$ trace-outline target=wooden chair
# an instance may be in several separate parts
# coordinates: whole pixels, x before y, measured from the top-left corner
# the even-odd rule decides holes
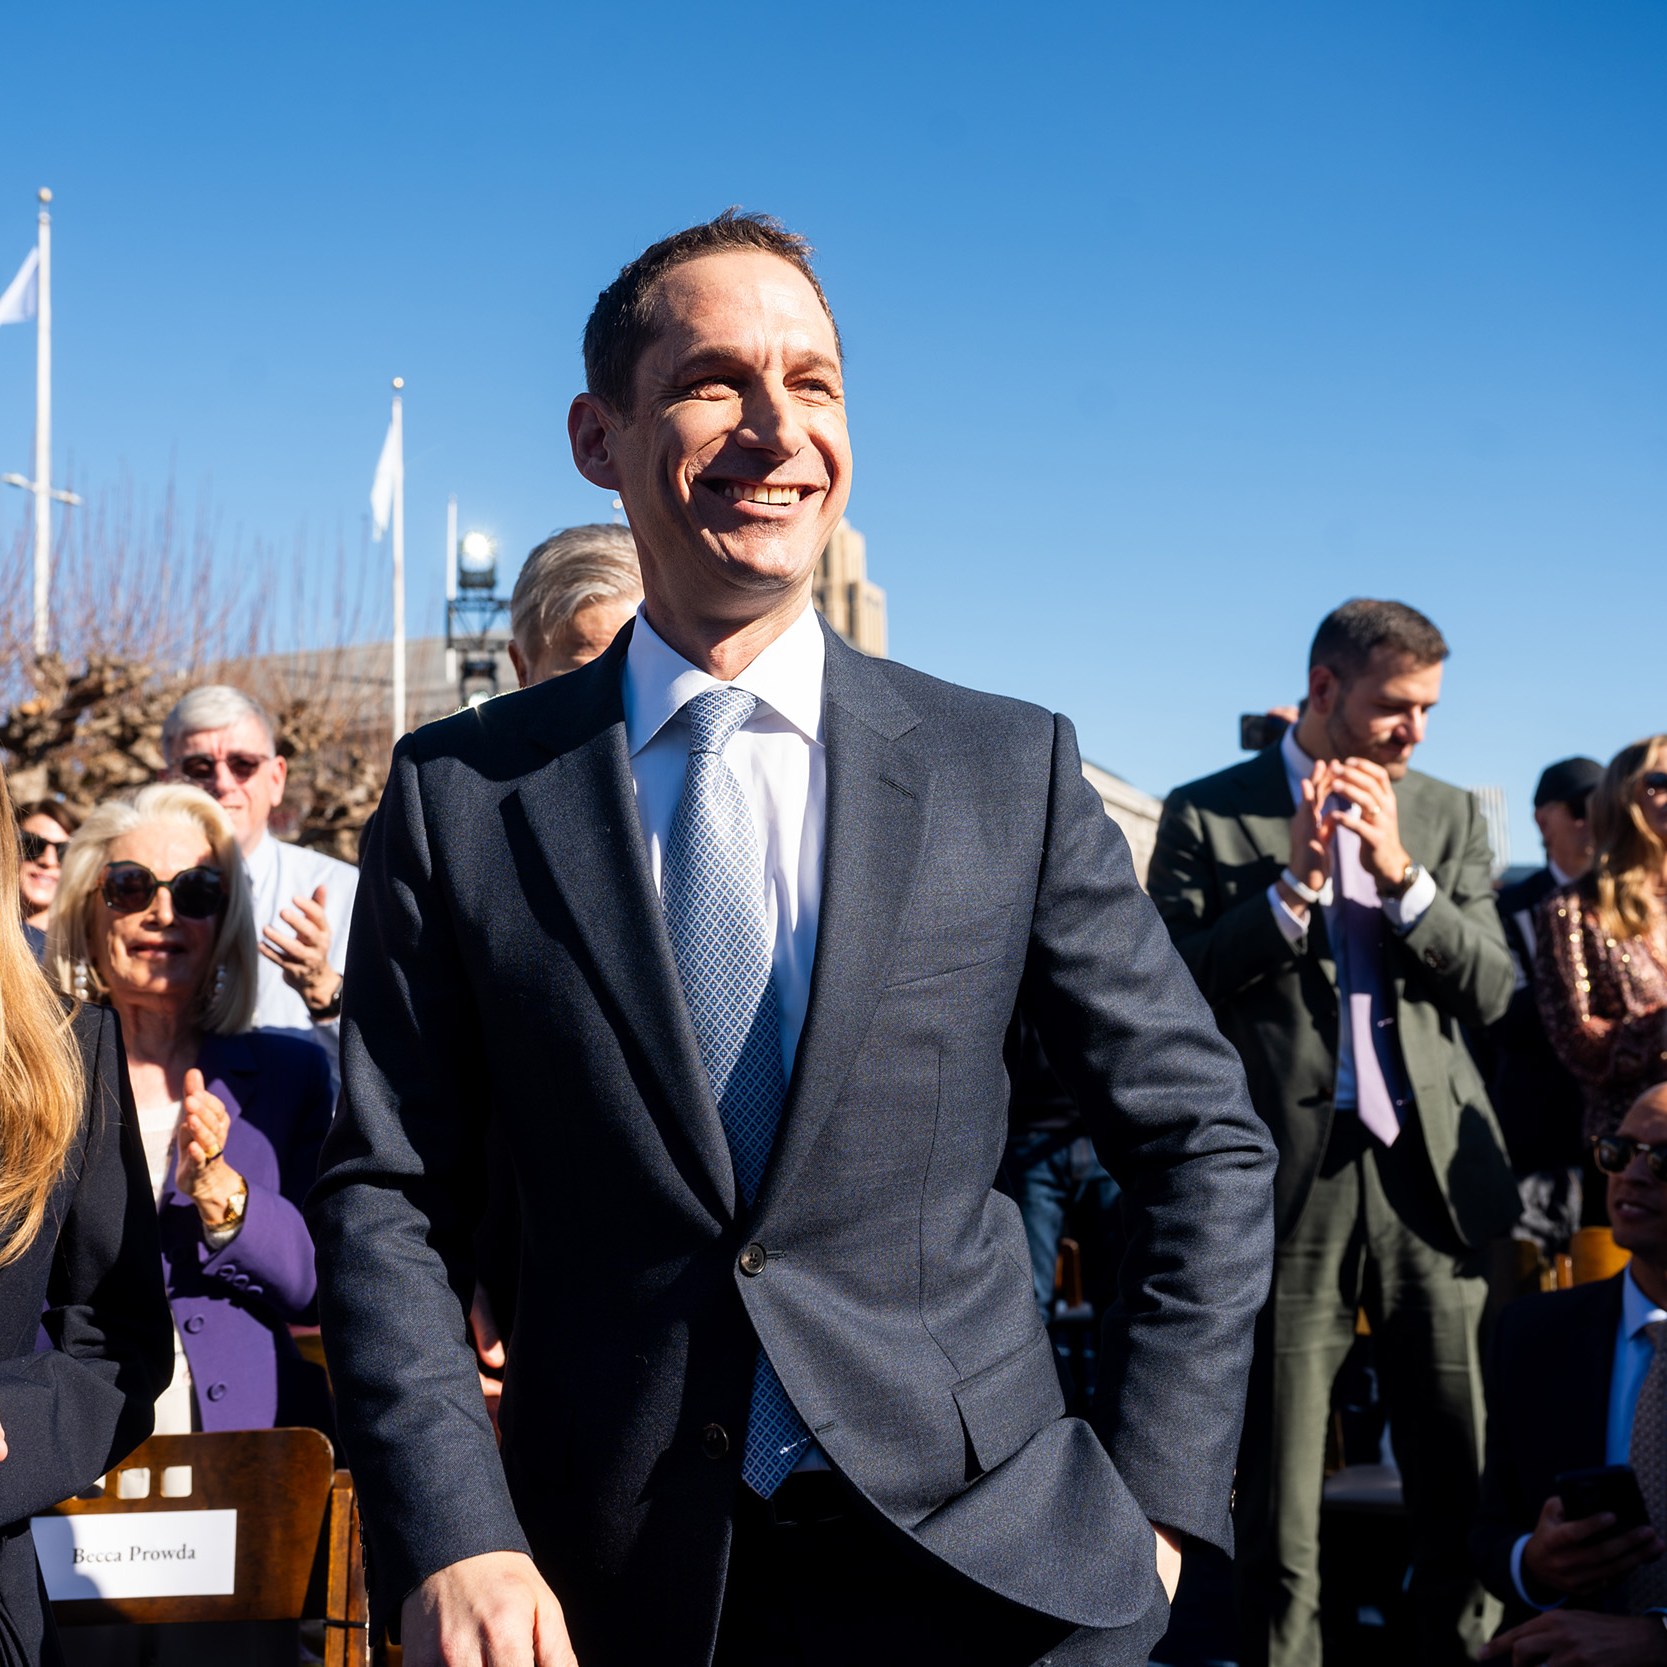
[[[1568,1257],[1568,1284],[1583,1284],[1608,1278],[1621,1271],[1630,1262],[1630,1253],[1616,1245],[1611,1230],[1604,1226],[1577,1229],[1571,1241]]]
[[[371,1656],[357,1508],[350,1474],[335,1468],[329,1439],[311,1428],[153,1436],[86,1494],[64,1502],[48,1514],[59,1518],[140,1517],[156,1512],[235,1512],[235,1559],[231,1592],[167,1596],[57,1598],[53,1609],[60,1626],[115,1622],[156,1623],[325,1619],[325,1667],[368,1667]]]

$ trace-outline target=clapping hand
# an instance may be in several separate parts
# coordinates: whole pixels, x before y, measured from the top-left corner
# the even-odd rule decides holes
[[[183,1110],[176,1137],[177,1152],[176,1189],[196,1204],[206,1226],[222,1226],[230,1214],[230,1202],[234,1194],[247,1189],[243,1178],[225,1162],[223,1153],[231,1122],[223,1102],[207,1090],[201,1070],[193,1068],[185,1073]]]
[[[1323,832],[1327,840],[1338,825],[1350,827],[1360,838],[1362,863],[1380,890],[1399,885],[1411,860],[1399,836],[1398,803],[1389,776],[1381,764],[1358,758],[1348,758],[1332,766],[1328,791],[1346,800],[1345,808],[1327,813]]]
[[[263,927],[260,953],[280,969],[286,983],[296,991],[313,1013],[330,1008],[341,978],[329,961],[332,934],[325,908],[327,888],[320,884],[310,897],[295,896],[290,907],[280,911],[280,919],[292,929],[293,937],[272,926]]]

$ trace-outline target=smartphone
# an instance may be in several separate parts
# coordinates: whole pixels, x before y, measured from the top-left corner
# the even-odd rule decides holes
[[[1239,739],[1241,750],[1259,752],[1279,741],[1289,726],[1288,721],[1271,713],[1246,713],[1239,716]]]
[[[1603,1512],[1611,1512],[1617,1519],[1612,1533],[1619,1534],[1649,1524],[1650,1518],[1634,1471],[1627,1464],[1566,1471],[1556,1476],[1553,1487],[1563,1504],[1565,1518],[1572,1521],[1588,1518]]]

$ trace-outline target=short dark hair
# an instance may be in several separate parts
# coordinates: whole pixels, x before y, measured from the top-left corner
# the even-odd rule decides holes
[[[1350,684],[1365,670],[1375,649],[1385,647],[1423,667],[1443,662],[1451,651],[1439,630],[1425,615],[1405,604],[1394,601],[1353,598],[1341,605],[1324,618],[1314,637],[1309,658],[1309,670],[1322,666],[1332,671],[1344,685]]]
[[[691,226],[653,244],[625,267],[599,296],[584,329],[583,350],[587,389],[627,423],[633,418],[635,369],[643,353],[660,333],[656,304],[660,282],[673,268],[704,255],[732,252],[762,252],[778,257],[796,269],[810,283],[833,327],[841,359],[844,349],[825,294],[811,264],[812,247],[804,237],[785,228],[776,218],[730,207],[710,221]]]
[[[15,804],[14,809],[15,819],[19,827],[26,821],[36,816],[44,816],[54,821],[69,834],[73,835],[80,827],[82,818],[74,808],[61,800],[49,798]]]

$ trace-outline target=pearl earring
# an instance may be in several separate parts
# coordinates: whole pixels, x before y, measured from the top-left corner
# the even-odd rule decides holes
[[[223,963],[216,966],[213,982],[211,1000],[218,1001],[223,996],[227,985],[228,974],[226,965]]]
[[[92,993],[89,967],[85,960],[77,960],[74,965],[73,976],[73,989],[76,1000],[84,1003],[90,1001]]]

